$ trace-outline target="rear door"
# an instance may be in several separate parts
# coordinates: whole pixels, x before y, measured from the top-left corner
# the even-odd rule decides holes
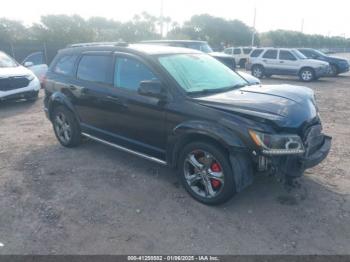
[[[74,94],[74,103],[82,123],[82,127],[83,131],[92,132],[98,135],[99,131],[105,129],[108,125],[108,117],[111,111],[113,111],[120,108],[110,100],[110,93],[113,86],[113,56],[111,52],[84,52],[79,59],[76,72],[76,77],[70,84],[69,88],[71,93]]]
[[[278,50],[276,49],[269,49],[263,54],[262,59],[262,61],[265,69],[265,73],[268,74],[275,74],[279,72],[279,63],[277,59],[278,54]]]

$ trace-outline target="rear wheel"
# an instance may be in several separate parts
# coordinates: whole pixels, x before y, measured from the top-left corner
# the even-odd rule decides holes
[[[223,150],[211,143],[199,142],[195,142],[186,146],[183,150],[179,158],[179,174],[182,182],[185,188],[191,196],[200,202],[210,205],[215,205],[223,203],[229,200],[235,193],[235,187],[233,173],[227,155]]]
[[[302,80],[304,82],[309,82],[314,80],[315,78],[315,74],[313,69],[309,68],[304,68],[300,71],[299,76],[300,80]]]
[[[252,68],[252,74],[254,77],[261,78],[264,76],[264,67],[260,65],[254,65]]]
[[[63,146],[68,147],[74,147],[80,144],[81,140],[81,134],[78,122],[75,118],[72,112],[63,106],[59,106],[54,109],[52,121],[55,134],[58,140]]]
[[[241,59],[239,62],[240,69],[241,68],[245,68],[246,60],[247,59]]]

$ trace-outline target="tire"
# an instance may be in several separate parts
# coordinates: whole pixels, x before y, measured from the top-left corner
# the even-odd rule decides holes
[[[313,69],[311,68],[303,68],[299,73],[299,77],[301,81],[306,82],[310,82],[314,80],[315,80],[315,73]]]
[[[240,69],[241,68],[245,68],[246,60],[245,59],[241,59],[239,62]]]
[[[63,106],[57,106],[54,110],[52,116],[52,121],[53,127],[56,137],[60,143],[62,145],[66,147],[74,147],[78,146],[81,142],[81,133],[79,124],[75,117],[73,113]]]
[[[337,66],[333,64],[330,64],[330,68],[329,75],[333,77],[337,76],[339,74],[339,70]]]
[[[181,181],[187,192],[195,199],[203,204],[212,205],[219,205],[229,200],[235,194],[236,190],[234,181],[234,177],[228,156],[223,150],[214,144],[203,142],[194,142],[185,146],[178,159],[178,170]],[[196,169],[194,163],[199,163],[203,168],[201,172],[199,168]],[[211,157],[206,158],[207,155]]]
[[[26,97],[26,100],[30,102],[34,102],[38,99],[39,93],[39,91],[36,92],[32,95]]]
[[[259,78],[259,79],[263,78],[264,74],[264,70],[265,71],[263,66],[261,65],[253,65],[251,71],[252,75],[255,77]]]

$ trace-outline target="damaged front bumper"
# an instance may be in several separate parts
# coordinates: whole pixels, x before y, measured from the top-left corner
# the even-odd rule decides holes
[[[332,138],[326,135],[322,135],[322,143],[319,144],[317,148],[315,148],[311,151],[307,150],[304,155],[296,155],[276,156],[272,157],[260,156],[259,165],[259,170],[272,170],[274,173],[283,175],[290,178],[296,178],[302,176],[305,170],[313,167],[317,165],[323,161],[327,156],[331,148],[331,144]],[[265,161],[261,161],[261,159],[265,159]],[[265,164],[263,167],[261,163]]]

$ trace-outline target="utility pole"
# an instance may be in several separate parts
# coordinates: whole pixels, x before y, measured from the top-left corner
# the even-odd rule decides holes
[[[304,18],[302,18],[301,25],[301,33],[303,33],[304,29]]]
[[[163,38],[163,31],[164,15],[164,0],[161,0],[160,13],[160,30],[161,38]]]
[[[256,6],[254,9],[253,27],[252,38],[251,45],[253,48],[255,41],[255,35],[256,31],[255,27],[256,21]]]

